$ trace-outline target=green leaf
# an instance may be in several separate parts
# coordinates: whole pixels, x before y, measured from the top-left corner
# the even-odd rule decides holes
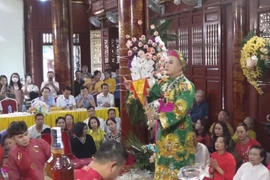
[[[250,31],[246,37],[245,36],[245,40],[244,38],[241,43],[241,47],[243,47],[252,37],[256,36],[256,35],[255,31]]]

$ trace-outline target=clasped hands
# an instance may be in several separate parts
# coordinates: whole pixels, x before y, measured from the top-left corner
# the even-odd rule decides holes
[[[211,157],[209,161],[210,162],[210,166],[211,165],[213,169],[217,170],[219,174],[224,175],[224,171],[220,168],[216,160],[217,159],[212,159]]]

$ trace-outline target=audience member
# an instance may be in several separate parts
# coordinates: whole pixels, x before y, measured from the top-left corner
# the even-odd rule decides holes
[[[227,126],[223,121],[219,121],[219,122],[214,123],[212,136],[211,137],[211,145],[209,149],[209,150],[211,153],[215,151],[215,143],[218,138],[218,137],[225,136],[229,138],[230,140],[231,138],[231,136],[229,130]],[[229,145],[228,149],[232,148],[231,147],[231,143],[229,143]]]
[[[109,109],[108,112],[107,110],[108,118],[112,118],[115,119],[117,125],[117,129],[120,130],[121,130],[121,118],[120,117],[116,117],[116,113],[115,109]],[[109,128],[107,127],[109,126],[105,126],[105,132],[108,133],[110,132]]]
[[[92,162],[81,170],[75,170],[75,179],[86,180],[110,180],[115,179],[118,177],[124,166],[128,157],[127,151],[124,148],[120,143],[113,141],[109,141],[102,144],[101,145],[97,152],[96,151],[95,157]]]
[[[74,82],[74,95],[75,97],[79,95],[82,87],[85,82],[82,77],[82,72],[79,70],[78,69],[75,73],[76,79]]]
[[[87,78],[91,78],[92,76],[90,72],[89,74],[88,68],[85,64],[82,68],[82,75],[83,77],[87,76]],[[83,80],[86,81],[86,79]]]
[[[109,92],[109,88],[107,84],[102,84],[102,91],[101,93],[97,95],[97,103],[99,107],[114,107],[114,95],[110,93]]]
[[[66,131],[65,127],[66,129],[66,122],[64,117],[61,116],[59,117],[55,120],[55,123],[56,127],[60,127],[62,131]]]
[[[206,165],[208,165],[210,157],[208,149],[205,145],[197,141],[196,133],[194,130],[193,137],[193,143],[195,150],[195,163],[198,163],[203,166],[201,167],[204,169]]]
[[[233,176],[233,180],[269,180],[270,178],[270,173],[266,167],[265,168],[266,152],[261,146],[254,145],[256,146],[252,146],[249,152],[249,162],[245,162],[238,170],[234,177]]]
[[[88,114],[89,117],[83,121],[85,124],[88,124],[89,120],[89,118],[93,117],[97,117],[99,120],[100,124],[100,128],[104,131],[105,131],[105,123],[103,119],[96,116],[95,109],[95,107],[93,106],[91,106],[87,108]]]
[[[226,123],[227,126],[229,130],[231,136],[233,136],[234,132],[233,128],[229,122],[229,113],[228,111],[223,109],[223,110],[220,111],[218,115],[218,121],[224,121],[222,122]],[[213,129],[214,123],[213,123],[209,130],[209,131],[212,135]]]
[[[66,86],[64,91],[63,94],[58,97],[56,101],[56,105],[57,107],[61,107],[63,109],[72,109],[76,108],[76,104],[75,99],[73,95],[71,95],[71,88],[68,86]]]
[[[26,74],[25,77],[25,84],[22,88],[24,94],[24,98],[25,102],[27,102],[31,100],[30,98],[30,94],[29,96],[30,92],[32,92],[39,93],[39,90],[38,85],[37,87],[34,83],[33,85],[32,76],[30,74]]]
[[[244,123],[242,123],[238,125],[236,130],[237,136],[239,140],[240,141],[236,143],[235,150],[238,156],[237,161],[237,168],[239,168],[240,167],[242,163],[248,162],[249,158],[248,155],[251,147],[255,145],[260,145],[257,141],[248,137],[248,128],[246,124]]]
[[[52,71],[48,71],[47,75],[48,79],[48,81],[46,81],[42,82],[41,86],[42,87],[40,88],[42,92],[44,87],[48,87],[50,90],[50,96],[56,97],[58,92],[59,92],[59,83],[55,81],[54,80],[54,72]]]
[[[8,84],[8,81],[6,76],[5,75],[1,75],[0,78],[0,100],[7,98],[15,98],[15,95],[12,89]]]
[[[72,130],[74,126],[74,119],[73,115],[70,114],[66,114],[65,118],[66,124],[66,130],[68,131],[69,135],[72,135],[72,133],[73,135]]]
[[[91,117],[90,119],[89,117],[88,127],[89,129],[88,134],[91,135],[95,143],[97,149],[99,149],[100,145],[102,142],[104,138],[105,133],[104,131],[100,129],[100,123],[97,117]]]
[[[210,161],[209,173],[214,176],[210,179],[217,180],[232,180],[232,179],[235,174],[236,167],[236,163],[234,158],[233,155],[226,151],[229,149],[230,138],[225,136],[221,136],[216,139],[215,146],[216,151],[212,154],[209,163]]]
[[[87,86],[89,93],[93,95],[97,94],[101,92],[101,86],[104,82],[100,79],[101,75],[101,72],[100,71],[96,71],[95,70],[93,79],[90,79],[90,78],[85,81],[84,86]]]
[[[96,152],[96,148],[95,143],[93,139],[87,132],[88,129],[86,124],[82,122],[79,122],[75,124],[73,129],[74,135],[70,140],[72,152],[76,157],[80,159],[83,158],[91,158]]]
[[[106,122],[106,124],[108,127],[110,131],[110,132],[105,134],[104,137],[103,143],[104,142],[112,140],[119,142],[121,142],[121,131],[117,129],[117,124],[114,118],[108,118]]]
[[[49,128],[50,128],[49,126],[44,124],[44,115],[40,113],[39,113],[35,115],[35,124],[29,127],[28,130],[30,138],[37,139],[37,138],[41,138],[41,133],[44,129]]]
[[[197,123],[195,122],[199,119],[205,118],[203,119],[208,119],[208,105],[205,101],[204,99],[205,97],[204,91],[200,90],[197,90],[195,96],[195,98],[193,106],[191,110],[190,115],[192,119],[193,123]]]
[[[207,120],[203,118],[199,119],[198,119],[195,125],[196,137],[197,135],[197,141],[204,144],[205,145],[209,148],[211,143],[211,139],[209,134],[207,133],[206,128],[206,122]]]
[[[77,108],[86,108],[86,109],[90,106],[96,106],[96,105],[93,95],[89,94],[88,92],[88,88],[86,86],[82,86],[81,90],[79,91],[81,92],[75,99]]]
[[[112,78],[115,78],[116,74],[115,72],[112,72],[112,68],[110,64],[111,63],[105,63],[104,69],[104,73],[105,71],[109,71]],[[105,75],[103,72],[101,75],[101,79],[104,80],[105,79]]]
[[[256,141],[256,133],[253,129],[254,125],[254,119],[250,117],[246,117],[244,120],[244,122],[247,126],[248,130],[248,137],[251,139],[255,139]],[[236,131],[232,138],[232,139],[236,144],[239,140],[237,134],[237,133]]]
[[[3,166],[7,166],[8,160],[8,155],[10,151],[16,144],[14,140],[7,135],[9,134],[6,134],[3,139],[4,153]]]
[[[41,100],[43,102],[45,102],[48,106],[49,108],[52,107],[56,106],[54,97],[50,95],[50,88],[46,87],[45,86],[42,90],[42,96],[38,99]]]
[[[51,155],[51,149],[48,143],[41,139],[30,139],[27,129],[27,127],[24,121],[17,121],[13,125],[9,127],[8,132],[9,136],[16,142],[16,146],[10,150],[8,157],[8,176],[10,180],[29,179],[33,180],[44,179],[44,166],[47,161]]]
[[[116,81],[115,79],[111,77],[111,73],[110,70],[105,70],[104,72],[105,80],[104,78],[104,83],[108,85],[109,91],[110,93],[114,94],[116,89]]]
[[[12,91],[14,92],[16,101],[17,101],[17,107],[18,107],[17,111],[21,112],[22,110],[23,99],[24,99],[22,88],[22,84],[20,80],[20,77],[18,73],[13,73],[10,78],[10,86]]]

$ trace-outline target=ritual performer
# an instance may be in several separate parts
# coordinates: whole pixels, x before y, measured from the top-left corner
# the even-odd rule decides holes
[[[194,100],[194,86],[184,75],[183,70],[185,70],[187,64],[183,54],[176,50],[172,50],[169,55],[165,68],[166,74],[169,78],[163,79],[155,84],[150,91],[148,101],[150,103],[155,101],[160,103],[157,111],[153,110],[146,110],[147,117],[149,122],[154,122],[155,119],[158,119],[158,131],[156,143],[157,145],[156,159],[155,174],[155,179],[177,180],[178,176],[177,175],[181,167],[194,163],[194,157],[195,149],[193,145],[193,140],[192,121],[188,113],[192,107]],[[134,96],[134,92],[130,91],[128,94],[127,101],[129,101],[136,96]],[[126,80],[125,82],[127,90],[130,90],[131,82]]]
[[[10,180],[21,180],[19,179],[28,180],[44,180],[44,166],[47,161],[51,155],[51,149],[49,144],[45,141],[41,139],[30,139],[29,134],[27,130],[27,126],[24,121],[18,121],[11,125],[8,129],[8,133],[11,138],[16,142],[16,146],[10,150],[8,157],[8,176]]]

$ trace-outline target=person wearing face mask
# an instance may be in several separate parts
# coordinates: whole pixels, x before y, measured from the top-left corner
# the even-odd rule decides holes
[[[32,92],[39,93],[39,89],[37,85],[36,87],[35,83],[34,85],[32,81],[32,76],[30,74],[26,74],[25,79],[25,84],[22,88],[24,95],[24,97],[25,101],[29,101],[30,99],[30,95],[29,97],[30,92]]]
[[[15,98],[18,104],[17,103],[18,107],[18,111],[21,111],[22,109],[23,99],[24,99],[23,97],[22,84],[20,80],[20,77],[18,73],[13,73],[10,78],[10,84],[11,88],[15,95]]]
[[[50,95],[54,97],[56,97],[58,92],[59,92],[59,83],[53,80],[54,78],[54,72],[50,71],[48,71],[47,75],[48,77],[48,81],[46,81],[42,82],[41,86],[42,87],[40,88],[42,92],[43,91],[44,87],[48,87],[50,90]]]
[[[82,87],[85,82],[82,77],[82,72],[79,70],[78,69],[75,73],[76,79],[74,82],[74,95],[75,97],[79,95]]]

